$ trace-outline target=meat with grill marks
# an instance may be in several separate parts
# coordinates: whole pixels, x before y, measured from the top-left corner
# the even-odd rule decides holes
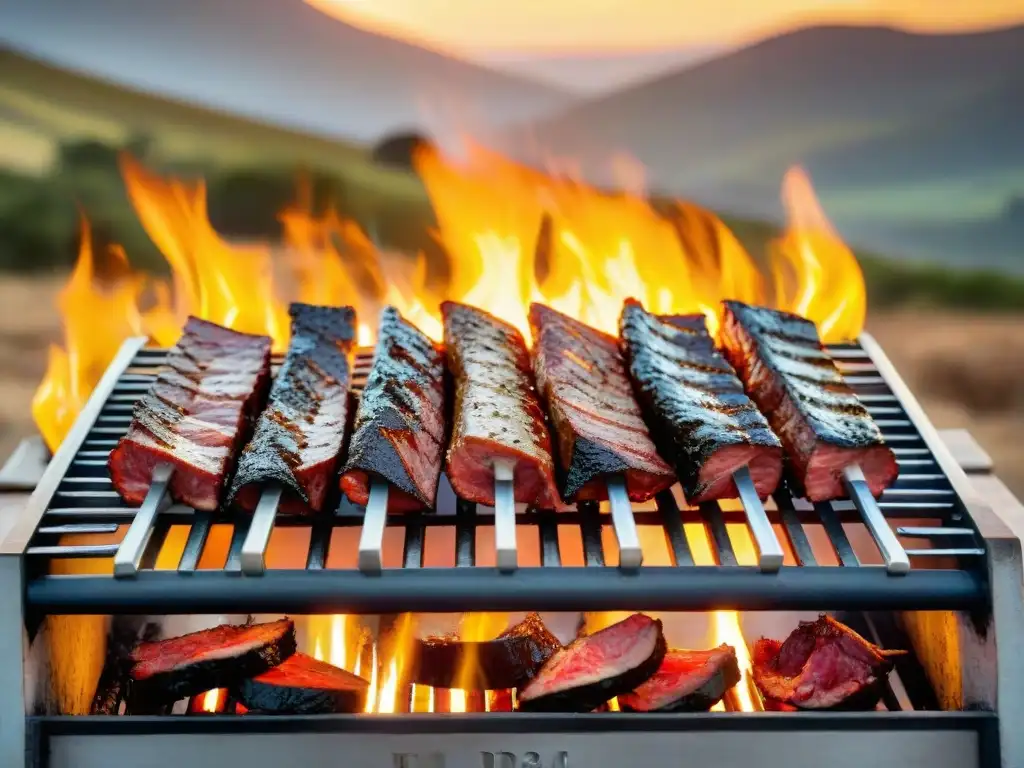
[[[174,500],[198,510],[216,510],[239,448],[251,433],[252,423],[264,400],[270,377],[271,338],[237,332],[191,316],[184,326],[183,335],[167,355],[166,366],[158,375],[152,387],[136,404],[128,431],[110,454],[108,465],[114,487],[129,504],[141,504],[149,489],[155,467],[167,463],[175,467],[168,491]]]
[[[446,435],[444,406],[445,371],[443,354],[429,338],[402,317],[393,306],[382,311],[372,366],[360,400],[347,459],[341,480],[342,491],[356,504],[367,504],[372,478],[381,478],[390,484],[388,511],[411,511],[435,505]]]
[[[326,307],[295,303],[288,308],[292,319],[291,340],[287,354],[270,390],[269,402],[258,420],[253,436],[241,454],[228,499],[249,512],[254,511],[263,488],[270,483],[278,483],[286,490],[280,505],[281,512],[299,514],[322,511],[329,496],[343,447],[347,420],[352,359],[355,337],[355,311],[350,307]]]
[[[453,431],[447,455],[447,473],[454,490],[463,499],[490,505],[494,504],[494,464],[503,459],[514,467],[514,500],[550,510],[561,506],[555,482],[550,436],[534,384],[529,353],[521,333],[515,328],[476,308],[452,302],[441,304],[444,321],[444,338],[449,368],[454,379],[455,391]]]
[[[774,491],[782,473],[782,447],[763,416],[751,402],[734,370],[717,350],[702,315],[660,317],[646,311],[637,300],[627,300],[619,320],[621,345],[640,407],[661,455],[673,462],[688,501],[694,503],[738,496],[732,473],[748,465],[758,495],[764,499]]]
[[[567,502],[607,499],[607,478],[620,474],[624,477],[629,497],[635,501],[646,501],[675,482],[674,472],[657,452],[642,418],[615,338],[540,304],[533,304],[529,311],[534,340],[534,365],[538,386],[551,418],[558,446],[561,496]]]
[[[783,445],[788,471],[796,490],[814,502],[844,498],[843,473],[847,466],[859,464],[872,494],[878,497],[898,476],[898,463],[873,420],[844,379],[823,346],[814,323],[797,315],[733,301],[724,302],[723,342],[726,355],[737,370],[749,395],[766,417]]]

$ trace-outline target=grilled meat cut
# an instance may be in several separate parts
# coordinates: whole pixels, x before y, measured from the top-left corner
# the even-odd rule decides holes
[[[613,697],[630,692],[652,677],[658,670],[666,654],[666,645],[661,622],[642,614],[634,614],[621,622],[579,639],[555,653],[528,684],[520,690],[518,698],[520,709],[529,711],[574,712],[590,712]]]
[[[530,680],[550,657],[563,646],[550,631],[535,612],[493,640],[483,641],[463,641],[456,635],[428,637],[416,642],[411,666],[410,679],[416,683],[442,688],[456,688],[474,690],[491,690],[517,688]]]
[[[141,643],[132,651],[130,676],[133,696],[149,702],[171,702],[218,688],[229,688],[250,677],[262,674],[291,656],[296,648],[293,622],[288,618],[272,622],[253,625],[224,625],[165,640]]]
[[[271,338],[237,332],[190,316],[176,345],[167,353],[166,368],[160,372],[150,390],[137,402],[128,431],[110,454],[108,465],[114,487],[128,504],[141,505],[149,489],[154,469],[167,462],[175,467],[168,491],[174,500],[198,510],[215,511],[238,450],[250,433],[252,422],[262,404],[270,377]]]
[[[748,398],[738,377],[716,348],[703,315],[659,317],[646,311],[639,302],[631,299],[626,302],[620,317],[621,346],[641,409],[660,453],[674,463],[688,502],[697,503],[724,498],[735,498],[738,494],[732,475],[736,470],[748,465],[757,493],[762,499],[774,492],[782,473],[782,447],[765,419]]]
[[[345,670],[301,653],[295,653],[280,664],[257,676],[245,680],[234,688],[235,696],[249,712],[269,714],[316,714],[364,712],[370,684],[366,680]]]
[[[783,445],[789,473],[796,490],[815,502],[844,498],[843,471],[848,465],[860,464],[872,494],[877,497],[897,478],[898,466],[894,454],[885,443],[879,429],[842,376],[821,343],[814,323],[793,314],[727,300],[722,334],[726,356],[737,370],[750,396],[765,415]]]
[[[350,307],[325,307],[295,303],[288,308],[292,319],[291,340],[287,354],[271,388],[268,404],[259,418],[252,438],[241,454],[228,499],[248,511],[254,511],[263,488],[270,483],[279,483],[286,489],[279,509],[286,513],[321,512],[329,493],[343,447],[347,419],[352,357],[355,339],[355,311]]]
[[[441,306],[444,319],[444,343],[455,386],[454,424],[447,456],[447,473],[454,490],[463,499],[489,505],[494,505],[494,463],[504,459],[514,466],[515,501],[549,509],[561,506],[555,482],[550,435],[534,384],[529,353],[521,333],[515,328],[476,308],[452,302],[444,302]]]
[[[755,683],[763,695],[772,702],[803,709],[872,709],[878,702],[887,676],[892,668],[891,658],[905,652],[884,650],[872,644],[848,627],[826,615],[821,615],[815,622],[802,622],[784,642],[763,638],[755,644],[753,656],[753,675]]]
[[[669,650],[657,671],[652,677],[631,692],[617,697],[621,710],[640,712],[690,712],[707,711],[721,700],[727,691],[739,682],[740,674],[735,649],[723,644],[717,648],[706,650]]]
[[[401,316],[397,309],[388,306],[382,311],[372,366],[362,393],[341,483],[342,490],[355,504],[367,504],[372,477],[381,478],[390,484],[389,511],[408,511],[434,506],[445,444],[444,383],[444,355],[429,338]]]
[[[534,303],[530,309],[530,321],[534,339],[534,364],[537,382],[551,418],[557,441],[560,464],[560,491],[565,502],[607,499],[606,479],[620,473],[624,476],[628,495],[633,501],[646,501],[675,482],[673,471],[658,454],[644,423],[619,351],[616,339],[545,306]]]

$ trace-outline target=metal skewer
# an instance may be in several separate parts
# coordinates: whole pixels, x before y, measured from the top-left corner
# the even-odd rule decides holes
[[[147,545],[151,537],[154,524],[158,515],[170,506],[169,485],[174,472],[174,465],[167,463],[161,463],[154,468],[149,489],[146,496],[134,517],[114,556],[113,568],[115,577],[131,577],[137,575],[139,566]]]
[[[249,576],[259,576],[265,572],[265,555],[283,491],[282,485],[270,482],[263,490],[253,514],[249,529],[243,542],[240,557],[240,566],[243,573]]]
[[[643,560],[643,553],[639,540],[631,503],[627,491],[624,477],[619,474],[608,479],[606,484],[613,526],[618,543],[620,568],[629,569],[635,569],[641,567]]]
[[[499,570],[509,572],[517,569],[517,553],[514,487],[514,463],[507,460],[497,460],[494,464],[495,490],[494,495],[496,564]]]
[[[860,466],[855,464],[845,467],[843,474],[844,485],[854,504],[861,514],[884,560],[887,571],[891,574],[906,574],[910,569],[909,557],[896,537],[870,491],[867,481]]]
[[[389,490],[387,481],[380,479],[372,479],[364,516],[358,551],[358,566],[360,571],[372,573],[380,573],[382,569],[382,557],[383,535],[386,524]]]
[[[783,564],[784,553],[756,490],[749,468],[745,465],[733,473],[733,479],[746,515],[758,556],[758,567],[763,572],[777,572]]]

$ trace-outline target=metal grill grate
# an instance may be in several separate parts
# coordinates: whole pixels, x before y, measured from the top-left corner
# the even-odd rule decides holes
[[[29,603],[55,612],[364,612],[478,610],[633,610],[962,608],[986,601],[984,544],[957,490],[956,469],[910,394],[874,342],[865,336],[859,343],[830,348],[851,385],[873,415],[899,459],[900,477],[877,504],[912,567],[907,575],[888,574],[870,522],[850,500],[812,505],[782,489],[765,505],[773,534],[786,555],[778,573],[763,573],[756,565],[756,538],[739,501],[686,506],[677,486],[649,504],[634,505],[631,521],[643,549],[644,565],[635,570],[619,567],[617,538],[623,534],[605,504],[583,503],[573,512],[555,513],[518,508],[515,543],[520,567],[510,574],[494,568],[494,510],[456,499],[444,479],[436,511],[388,516],[381,546],[382,573],[361,573],[356,552],[365,511],[343,500],[335,514],[319,519],[278,517],[262,555],[268,569],[243,568],[243,550],[252,520],[174,506],[135,526],[144,543],[138,571],[129,578],[114,578],[110,565],[137,510],[124,504],[109,483],[106,456],[128,426],[134,402],[147,390],[166,352],[141,348],[141,340],[127,343],[48,470],[26,513],[34,531],[26,531]],[[356,365],[357,384],[366,373],[370,356],[361,354]],[[67,564],[75,558],[97,558],[88,569]]]

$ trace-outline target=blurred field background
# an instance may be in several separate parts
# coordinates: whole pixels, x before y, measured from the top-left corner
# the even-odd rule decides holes
[[[20,439],[34,431],[29,410],[31,396],[45,369],[47,345],[60,339],[59,317],[53,303],[77,251],[79,210],[89,216],[98,253],[105,244],[120,244],[138,269],[160,270],[165,263],[141,227],[127,199],[117,163],[118,153],[126,150],[157,171],[207,180],[210,219],[221,234],[237,241],[279,239],[278,213],[296,199],[298,178],[307,181],[312,205],[330,205],[361,224],[384,247],[412,253],[427,250],[433,270],[444,272],[444,258],[427,234],[434,217],[420,181],[409,171],[382,162],[372,146],[315,137],[128,90],[47,65],[0,48],[0,361],[0,458],[8,455]],[[868,284],[869,329],[879,340],[939,427],[967,427],[995,458],[998,472],[1020,496],[1024,489],[1024,278],[993,271],[966,271],[929,263],[890,258],[886,254],[858,252]],[[779,232],[775,223],[726,215],[722,217],[756,258]]]

